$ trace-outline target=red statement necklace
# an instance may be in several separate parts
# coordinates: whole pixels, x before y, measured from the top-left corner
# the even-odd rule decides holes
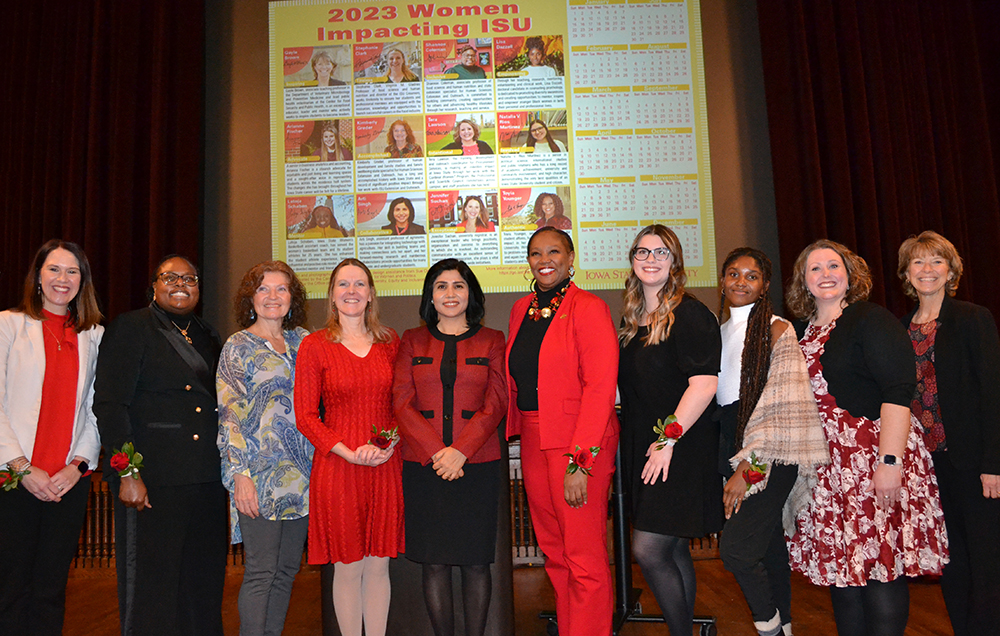
[[[531,304],[529,305],[528,316],[530,319],[537,322],[542,319],[549,319],[555,314],[562,302],[568,289],[568,282],[563,288],[558,291],[554,297],[545,308],[539,308],[538,294],[537,289],[534,291]]]

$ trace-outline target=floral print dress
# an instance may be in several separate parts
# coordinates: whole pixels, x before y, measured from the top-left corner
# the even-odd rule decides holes
[[[832,463],[818,467],[818,479],[809,506],[796,518],[796,533],[789,540],[789,556],[792,569],[806,575],[814,585],[845,587],[866,585],[868,580],[887,582],[902,576],[940,574],[947,560],[948,546],[943,516],[939,501],[937,484],[930,457],[919,434],[919,426],[912,421],[902,462],[902,484],[901,501],[889,510],[877,504],[872,482],[879,455],[878,448],[880,421],[854,416],[837,406],[836,400],[828,391],[820,358],[836,321],[820,327],[809,325],[800,343],[807,360],[811,382],[829,446]]]

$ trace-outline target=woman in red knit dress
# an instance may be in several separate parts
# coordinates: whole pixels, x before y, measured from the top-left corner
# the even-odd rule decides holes
[[[380,324],[373,278],[367,266],[355,259],[345,259],[333,270],[327,292],[331,316],[325,329],[304,338],[299,350],[294,395],[297,425],[316,448],[310,483],[309,564],[334,563],[333,602],[343,636],[361,636],[363,623],[366,636],[384,636],[389,606],[388,560],[404,549],[401,459],[392,446],[382,449],[371,443],[376,434],[395,429],[392,400],[393,369],[399,341],[394,331]],[[324,416],[319,416],[322,401]]]

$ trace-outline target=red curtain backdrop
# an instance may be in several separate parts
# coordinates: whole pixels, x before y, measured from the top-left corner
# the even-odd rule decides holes
[[[0,232],[0,310],[18,304],[25,274],[36,248],[51,237],[80,242],[91,262],[103,311],[110,317],[143,305],[151,267],[166,253],[179,252],[199,260],[201,204],[204,18],[204,0],[86,1],[20,0],[4,3],[0,31]]]
[[[917,2],[872,2],[868,0],[759,0],[758,12],[772,154],[782,271],[790,278],[795,258],[804,246],[819,238],[831,238],[856,250],[872,267],[875,283],[871,299],[902,315],[909,306],[896,275],[898,246],[906,237],[930,228],[953,241],[967,265],[958,296],[987,306],[1000,318],[1000,279],[993,270],[1000,241],[1000,83],[1000,3],[990,0],[932,0]]]

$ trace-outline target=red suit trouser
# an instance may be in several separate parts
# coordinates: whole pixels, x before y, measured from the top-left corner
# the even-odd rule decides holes
[[[532,524],[539,545],[546,557],[545,567],[554,589],[559,633],[565,636],[610,636],[612,632],[613,600],[612,582],[607,545],[608,500],[618,436],[604,439],[587,484],[587,503],[580,508],[572,508],[565,502],[564,487],[569,448],[541,450],[537,417],[526,413],[522,424],[521,447],[522,470]]]

